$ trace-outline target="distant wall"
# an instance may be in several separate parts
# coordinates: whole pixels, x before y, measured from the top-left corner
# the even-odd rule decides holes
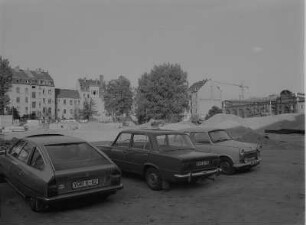
[[[12,115],[0,115],[0,127],[5,127],[12,126],[13,118],[12,120]]]

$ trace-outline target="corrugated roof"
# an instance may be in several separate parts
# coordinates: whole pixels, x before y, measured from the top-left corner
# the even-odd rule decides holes
[[[76,99],[80,98],[79,94],[77,90],[63,89],[57,89],[56,87],[55,92],[55,98],[71,98]]]

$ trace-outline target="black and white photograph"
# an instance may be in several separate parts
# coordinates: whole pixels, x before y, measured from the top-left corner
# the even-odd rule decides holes
[[[11,225],[27,224],[134,225],[305,225],[305,84],[304,72],[305,0],[48,0],[0,0],[0,224]]]

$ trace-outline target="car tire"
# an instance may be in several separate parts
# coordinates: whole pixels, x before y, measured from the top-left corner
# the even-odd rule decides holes
[[[225,158],[223,159],[221,159],[220,164],[220,168],[222,169],[222,173],[226,175],[230,175],[235,173],[235,168],[234,168],[232,163],[229,159]]]
[[[154,168],[148,168],[145,173],[145,176],[146,182],[150,189],[157,191],[161,190],[162,188],[162,178],[158,170]]]
[[[44,210],[46,207],[44,203],[40,200],[34,197],[30,197],[29,200],[29,204],[32,210],[36,212],[40,212]]]

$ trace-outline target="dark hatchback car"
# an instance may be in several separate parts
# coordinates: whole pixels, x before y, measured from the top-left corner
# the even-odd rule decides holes
[[[144,176],[149,187],[153,190],[160,190],[169,186],[169,183],[174,182],[186,181],[193,183],[203,178],[207,178],[219,174],[218,163],[219,165],[219,156],[214,154],[200,152],[196,150],[188,135],[180,132],[161,130],[136,129],[134,130],[127,130],[120,132],[112,144],[108,146],[97,145],[97,147],[106,153],[123,171],[134,173]]]
[[[119,168],[102,152],[85,141],[80,139],[56,134],[47,134],[43,135],[34,135],[21,139],[17,142],[0,156],[0,172],[7,182],[19,193],[28,200],[33,211],[40,211],[46,208],[51,203],[78,197],[96,194],[104,198],[123,188],[121,181],[121,173]]]

